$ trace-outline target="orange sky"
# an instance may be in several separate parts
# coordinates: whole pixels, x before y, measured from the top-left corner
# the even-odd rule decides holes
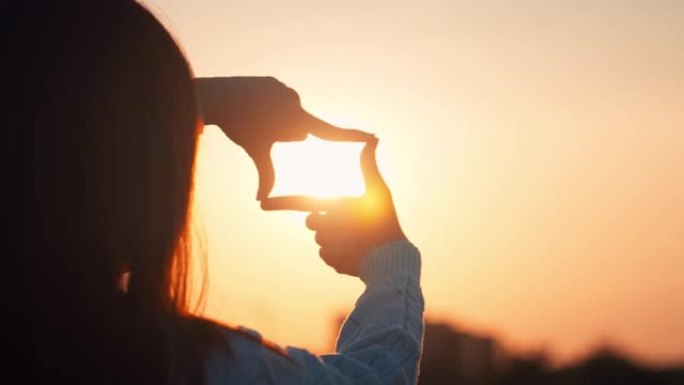
[[[307,110],[329,121],[374,132],[380,138],[379,159],[394,195],[404,230],[424,254],[423,284],[429,315],[500,336],[507,345],[520,348],[547,347],[561,359],[572,358],[597,342],[610,341],[642,358],[658,362],[684,361],[684,14],[684,1],[389,1],[194,1],[146,0],[148,4],[182,43],[198,76],[239,75],[273,75],[298,91]],[[254,199],[258,179],[250,160],[215,127],[207,127],[202,138],[197,177],[197,226],[206,242],[210,274],[206,314],[230,323],[249,325],[280,344],[294,344],[320,351],[329,345],[332,321],[338,312],[350,309],[363,286],[356,279],[338,276],[317,259],[317,248],[300,215],[261,211]]]

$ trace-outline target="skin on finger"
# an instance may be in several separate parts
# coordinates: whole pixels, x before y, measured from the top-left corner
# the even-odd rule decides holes
[[[360,130],[343,128],[335,126],[316,117],[307,112],[303,112],[306,114],[303,118],[303,123],[310,133],[323,140],[334,141],[367,142],[375,139],[375,136]]]
[[[262,209],[267,211],[280,210],[287,210],[311,212],[325,211],[326,204],[323,200],[306,196],[284,196],[282,197],[269,197],[261,200],[261,205]]]
[[[360,160],[361,168],[367,191],[370,195],[381,193],[389,193],[389,190],[379,170],[376,159],[376,152],[378,140],[376,139],[367,143],[362,150]]]
[[[307,217],[305,221],[306,226],[311,230],[316,231],[318,230],[325,220],[325,213],[317,212],[311,212]]]
[[[271,192],[275,182],[275,172],[270,158],[266,159],[268,160],[264,160],[260,163],[257,163],[257,169],[259,177],[259,184],[256,199],[261,200],[265,199]]]
[[[327,211],[336,206],[342,204],[346,200],[352,198],[320,198],[298,195],[292,195],[294,196],[270,197],[261,200],[261,205],[262,209],[267,211],[280,210],[290,210],[308,212],[318,212]]]
[[[312,230],[329,232],[352,231],[358,229],[358,222],[354,215],[350,215],[352,210],[354,210],[354,205],[342,204],[338,206],[328,208],[328,211],[311,213],[306,220],[306,225]]]
[[[261,200],[269,196],[275,181],[275,172],[270,155],[272,143],[264,143],[263,145],[247,147],[245,149],[250,157],[251,157],[257,169],[258,175],[258,183],[257,200]]]

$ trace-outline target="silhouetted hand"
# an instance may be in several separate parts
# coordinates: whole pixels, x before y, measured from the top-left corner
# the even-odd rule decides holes
[[[360,264],[364,255],[373,248],[388,242],[406,238],[400,226],[393,204],[391,194],[378,169],[375,156],[378,139],[373,139],[366,144],[361,154],[361,164],[366,186],[366,194],[358,198],[343,198],[325,199],[306,197],[278,197],[262,202],[262,207],[266,210],[274,210],[286,208],[313,212],[306,218],[306,226],[316,232],[315,241],[321,246],[319,253],[322,259],[340,273],[358,276]]]
[[[357,141],[361,142],[371,140],[374,136],[358,130],[338,128],[311,115],[302,108],[298,94],[292,89],[272,77],[221,77],[217,78],[195,78],[195,86],[203,114],[205,124],[217,124],[229,138],[245,149],[256,165],[259,176],[259,186],[256,198],[263,202],[271,192],[275,179],[275,175],[270,156],[271,146],[276,142],[301,141],[310,133],[324,140],[343,141]]]

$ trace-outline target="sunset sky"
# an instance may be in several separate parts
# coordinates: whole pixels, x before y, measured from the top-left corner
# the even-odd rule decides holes
[[[308,0],[268,1],[144,0],[172,32],[186,52],[197,76],[273,75],[299,92],[304,108],[327,121],[375,133],[380,140],[378,160],[392,190],[404,232],[422,251],[427,317],[497,336],[509,348],[523,350],[545,348],[561,361],[571,359],[606,341],[654,363],[684,362],[684,2],[660,0],[496,1]],[[300,214],[261,211],[255,199],[258,177],[250,159],[214,126],[207,126],[201,140],[196,183],[196,232],[205,241],[209,270],[206,315],[228,323],[248,325],[280,344],[302,346],[321,353],[330,347],[333,319],[351,308],[364,286],[358,279],[337,275],[318,258],[317,247]]]

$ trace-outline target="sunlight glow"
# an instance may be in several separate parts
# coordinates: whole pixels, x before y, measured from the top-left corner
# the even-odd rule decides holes
[[[684,362],[684,167],[684,48],[684,1],[426,1],[215,1],[141,0],[152,5],[188,55],[195,76],[273,75],[300,94],[303,109],[335,125],[369,130],[380,139],[376,159],[390,188],[403,230],[424,255],[421,282],[430,316],[503,338],[510,347],[549,352],[561,360],[582,356],[592,343],[617,341],[633,353],[659,362]],[[206,241],[206,253],[198,246],[198,258],[208,258],[207,316],[231,324],[245,325],[280,343],[330,353],[338,333],[336,316],[349,310],[364,286],[360,280],[341,276],[318,259],[319,248],[305,224],[306,211],[263,211],[255,198],[259,177],[252,161],[218,126],[205,126],[196,167],[197,230]],[[322,164],[334,149],[358,144],[324,142],[325,150],[296,150],[302,143],[277,144],[272,153],[277,175],[275,195],[302,193],[330,195],[362,193],[361,178],[348,181],[335,167],[359,168],[355,150],[329,167]]]
[[[302,142],[283,142],[275,143],[271,151],[271,156],[276,174],[275,186],[270,196],[301,195],[320,197],[360,196],[366,191],[360,167],[359,159],[364,143],[354,142],[335,142],[325,141],[310,135]]]

